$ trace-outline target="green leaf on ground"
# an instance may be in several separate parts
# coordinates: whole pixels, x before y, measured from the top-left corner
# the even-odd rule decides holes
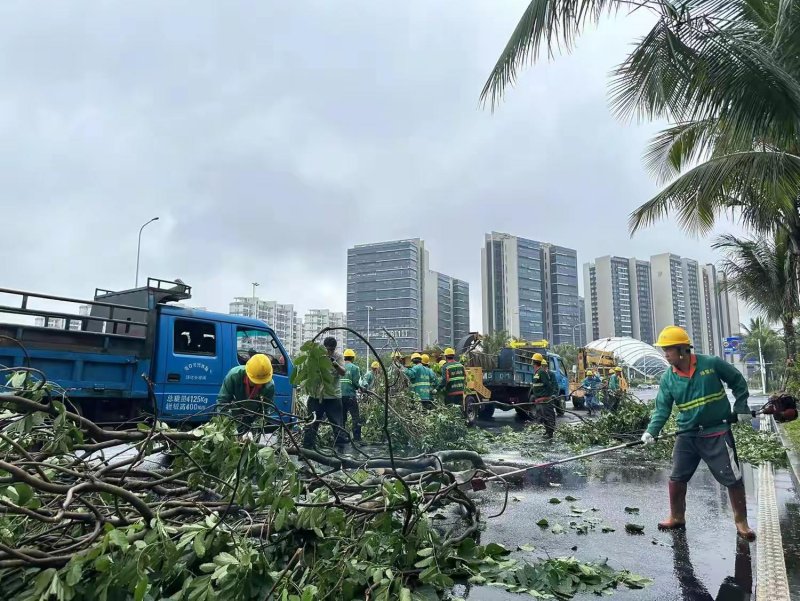
[[[560,504],[561,502],[561,500],[555,497],[549,499],[549,503],[554,504]]]
[[[639,508],[637,507],[627,507],[627,505],[624,509],[625,512],[628,513],[637,513],[639,512]]]
[[[645,527],[642,525],[631,523],[627,523],[625,526],[625,530],[630,534],[643,534]]]
[[[547,519],[543,518],[536,522],[536,525],[541,526],[539,527],[545,528],[549,527],[549,522]]]

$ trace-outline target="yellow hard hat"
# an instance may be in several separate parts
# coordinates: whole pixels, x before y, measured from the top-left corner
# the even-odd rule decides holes
[[[616,367],[615,366],[614,371],[618,373],[622,373],[623,369],[620,367]]]
[[[438,365],[441,367],[445,365],[446,363],[447,362],[443,359],[439,361]]]
[[[411,359],[413,361],[419,359],[421,360],[422,356],[420,353],[416,352],[414,352],[413,354],[412,352]]]
[[[421,355],[422,364],[423,363],[424,365],[428,365],[430,361],[430,356],[427,354],[425,353]]]
[[[593,376],[594,374],[595,373],[591,370],[587,370],[586,372],[586,376]]]
[[[532,360],[533,362],[537,362],[541,363],[544,362],[544,356],[539,353],[534,353]]]
[[[654,346],[659,347],[686,346],[691,346],[691,342],[686,330],[678,326],[672,325],[664,328],[659,335],[657,341]]]
[[[379,369],[380,367],[380,363],[377,361],[373,361],[371,365],[371,368],[374,369]]]
[[[352,349],[346,349],[342,355],[346,358],[355,358],[356,354],[354,350]]]
[[[273,367],[269,358],[264,354],[259,353],[252,356],[247,362],[245,367],[245,371],[248,378],[253,384],[262,385],[271,381],[273,377]]]
[[[449,347],[445,349],[444,354],[446,357],[449,356],[453,356],[455,355],[455,351],[453,348]]]

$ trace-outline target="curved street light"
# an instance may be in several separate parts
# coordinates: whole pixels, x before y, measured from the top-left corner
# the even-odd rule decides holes
[[[143,230],[146,226],[155,221],[159,220],[159,217],[154,217],[142,225],[139,231],[138,237],[137,254],[136,266],[135,287],[138,288],[138,280],[140,260],[141,239]]]

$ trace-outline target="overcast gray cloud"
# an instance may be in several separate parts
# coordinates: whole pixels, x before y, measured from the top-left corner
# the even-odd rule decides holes
[[[576,53],[527,69],[496,113],[478,107],[478,93],[525,4],[521,1],[299,2],[193,2],[4,3],[0,8],[0,169],[5,220],[0,255],[10,259],[1,285],[88,297],[96,286],[117,289],[133,285],[138,226],[156,214],[162,219],[145,230],[141,274],[183,279],[194,287],[196,303],[225,311],[232,296],[250,294],[250,281],[261,281],[259,295],[307,307],[345,308],[346,250],[352,244],[421,236],[431,252],[431,267],[471,282],[473,327],[480,328],[480,250],[485,232],[495,230],[578,248],[580,262],[605,254],[646,256],[668,250],[707,261],[714,259],[706,240],[691,240],[667,222],[629,240],[626,215],[657,189],[639,159],[655,125],[624,125],[609,113],[606,74],[623,58],[631,40],[648,25],[643,16],[610,22],[582,38]]]

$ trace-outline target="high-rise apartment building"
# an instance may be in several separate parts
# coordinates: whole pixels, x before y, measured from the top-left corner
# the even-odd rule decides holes
[[[486,235],[482,256],[483,329],[486,334],[504,330],[513,336],[528,340],[547,338],[552,344],[571,343],[573,335],[573,328],[582,322],[579,312],[577,270],[577,255],[575,250],[501,233],[493,232]]]
[[[423,310],[423,347],[429,347],[436,343],[442,347],[453,346],[469,333],[469,286],[467,282],[459,280],[438,272],[429,270],[426,275],[424,287]]]
[[[300,343],[296,338],[296,325],[297,315],[292,304],[282,304],[275,301],[265,300],[252,296],[250,297],[236,297],[229,305],[229,314],[256,318],[262,320],[274,330],[289,353],[296,353]]]
[[[302,338],[304,342],[310,340],[326,327],[347,327],[346,313],[342,312],[337,312],[326,309],[311,309],[305,315],[301,323],[303,329]],[[347,346],[347,332],[344,330],[335,330],[325,334],[323,338],[329,336],[336,338],[337,342],[337,348],[341,353]],[[317,339],[321,342],[323,339]]]
[[[587,337],[594,341],[601,338],[630,336],[649,343],[653,343],[653,302],[650,278],[650,266],[648,262],[635,259],[616,256],[605,256],[583,265],[584,286],[588,301],[585,306],[584,314]]]
[[[697,352],[722,355],[721,339],[738,332],[738,306],[734,296],[720,289],[725,274],[718,274],[713,265],[700,265],[697,261],[669,253],[652,256],[649,262],[619,257],[601,257],[584,265],[584,283],[587,299],[584,313],[587,336],[594,340],[613,336],[629,336],[652,344],[660,330],[668,325],[679,325],[687,330]]]
[[[428,257],[422,239],[410,239],[359,245],[348,249],[347,266],[347,326],[368,336],[371,343],[379,352],[388,352],[397,347],[405,351],[419,350],[423,342],[422,313],[424,282],[427,272]],[[349,334],[348,346],[361,353],[366,352],[366,346],[361,340]]]

